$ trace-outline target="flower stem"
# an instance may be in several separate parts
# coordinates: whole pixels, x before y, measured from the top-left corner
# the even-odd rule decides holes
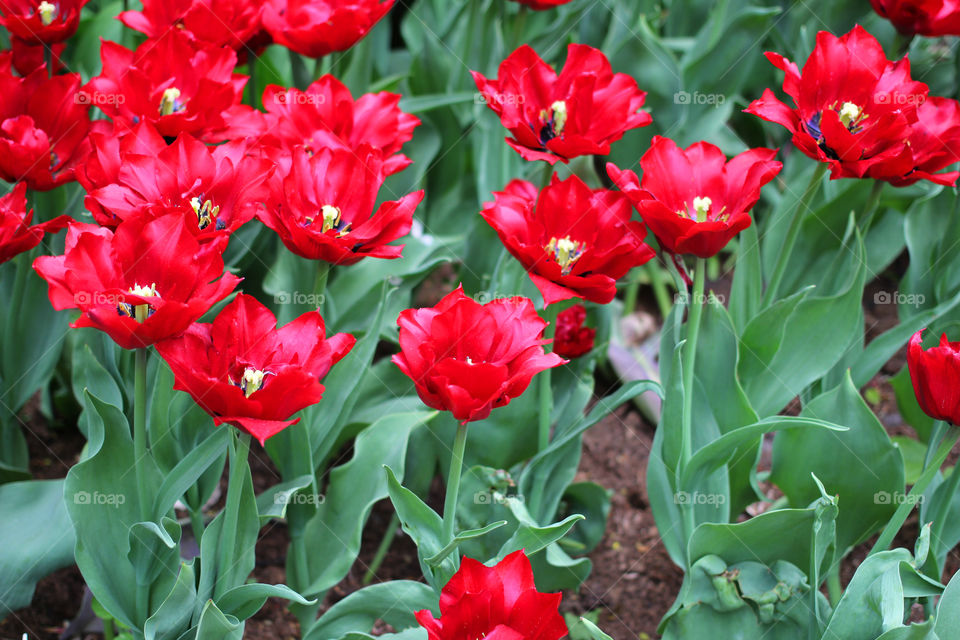
[[[944,462],[960,436],[960,429],[954,429],[947,441],[940,447],[935,459],[925,469],[906,497],[900,504],[893,516],[887,524],[868,555],[869,556],[887,549],[917,502],[919,501],[919,496],[924,493]],[[935,446],[931,438],[931,446]]]
[[[257,101],[258,97],[257,88],[256,66],[259,59],[251,53],[248,53],[248,62],[249,78],[247,86],[249,91],[248,96],[248,103],[250,107],[257,109]]]
[[[808,203],[818,190],[823,177],[827,170],[828,165],[824,163],[818,163],[810,182],[801,196],[793,213],[785,238],[783,242],[773,274],[770,279],[762,301],[762,306],[769,306],[775,299],[799,233],[803,217],[808,207]]]
[[[941,496],[942,500],[938,507],[937,511],[933,518],[933,522],[931,532],[931,539],[935,545],[940,545],[945,522],[949,514],[952,504],[954,496],[960,486],[960,463],[954,466],[949,478],[946,482],[946,493]]]
[[[394,539],[400,524],[399,516],[394,512],[388,525],[386,531],[362,580],[362,586],[369,585],[383,561]]]
[[[553,409],[552,380],[551,368],[548,368],[539,373],[539,397],[540,401],[538,431],[538,452],[543,450],[549,445],[552,413]],[[544,352],[548,353],[553,350],[553,338],[555,337],[558,312],[558,305],[548,305],[544,311],[544,320],[548,323],[544,331],[544,338],[552,341],[544,346]]]
[[[289,52],[291,64],[291,69],[295,85],[297,89],[304,90],[310,85],[310,77],[303,58],[298,54],[291,50]]]
[[[326,287],[331,266],[328,262],[320,261],[318,265],[318,269],[315,277],[314,288],[315,306],[318,312],[322,309]]]
[[[692,297],[687,299],[688,317],[686,339],[683,349],[682,360],[683,388],[683,402],[681,442],[681,458],[679,467],[681,471],[685,469],[693,455],[693,446],[692,419],[696,352],[699,331],[703,308],[705,282],[706,260],[702,258],[697,258],[694,273]],[[684,501],[682,505],[684,517],[685,534],[688,540],[692,534],[694,525],[694,514],[692,501]],[[684,490],[682,486],[677,490]]]
[[[152,506],[148,501],[148,494],[145,476],[145,468],[147,460],[146,405],[147,348],[136,348],[134,382],[134,422],[133,429],[134,461],[135,477],[137,485],[140,519],[145,522],[152,521]],[[150,584],[142,584],[138,582],[136,589],[136,608],[138,617],[145,622],[150,615],[149,606]]]
[[[450,465],[445,498],[443,518],[443,539],[448,542],[453,540],[455,533],[456,510],[458,499],[467,434],[467,424],[458,424]]]
[[[864,207],[863,211],[865,212],[860,229],[862,235],[865,236],[873,222],[879,209],[880,196],[885,182],[878,180],[874,180],[867,202]]]
[[[234,565],[233,560],[237,555],[236,544],[240,499],[244,488],[250,443],[250,434],[235,431],[233,436],[229,453],[229,462],[230,466],[226,502],[220,540],[220,551],[215,592],[215,597],[219,598],[224,592],[234,587],[232,575]]]
[[[43,50],[44,62],[47,68],[48,73],[48,77],[52,78],[54,74],[53,54],[52,45],[43,44]]]

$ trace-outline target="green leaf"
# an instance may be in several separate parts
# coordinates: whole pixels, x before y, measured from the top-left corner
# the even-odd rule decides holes
[[[382,620],[396,629],[418,626],[413,613],[423,609],[430,609],[435,615],[439,615],[437,595],[427,584],[404,580],[395,580],[389,582],[371,585],[352,593],[332,606],[324,613],[304,636],[304,640],[324,640],[330,638],[339,638],[345,634],[363,629],[371,629],[377,620]]]
[[[956,573],[948,583],[938,604],[936,615],[935,631],[944,640],[955,637],[956,631],[960,626],[960,573]]]
[[[314,475],[303,475],[289,481],[277,484],[265,491],[256,499],[261,525],[272,519],[281,519],[285,517],[287,506],[291,501],[291,496],[301,489],[312,486],[314,479]]]
[[[188,632],[195,640],[242,640],[244,624],[233,616],[225,615],[212,600],[208,600],[204,605],[199,617],[199,621],[195,634]],[[180,640],[188,640],[182,636]]]
[[[227,615],[231,615],[242,621],[251,617],[262,607],[268,598],[273,597],[282,598],[303,605],[313,605],[316,600],[308,600],[285,585],[279,584],[265,584],[253,583],[238,586],[224,593],[217,602],[220,609]]]
[[[489,524],[483,527],[459,532],[455,535],[453,540],[444,547],[435,555],[425,559],[427,563],[432,567],[437,567],[461,542],[486,535],[486,534],[507,524],[507,520],[501,520]]]
[[[465,104],[477,101],[479,94],[476,92],[461,92],[460,93],[429,95],[421,95],[403,98],[400,103],[400,109],[406,112],[415,114],[427,112],[436,109],[454,105]]]
[[[231,434],[228,427],[222,427],[215,430],[197,447],[193,449],[170,471],[166,475],[157,493],[153,508],[154,517],[158,520],[172,509],[175,503],[200,477],[212,464],[223,456]]]
[[[190,625],[196,594],[196,579],[192,561],[181,563],[176,583],[162,603],[145,623],[144,632],[145,640],[177,640]]]

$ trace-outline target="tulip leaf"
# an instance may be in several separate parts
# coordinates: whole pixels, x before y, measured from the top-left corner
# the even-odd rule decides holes
[[[181,640],[191,638],[207,640],[242,640],[244,628],[244,623],[233,616],[224,614],[212,600],[207,600],[204,604],[199,617],[199,621],[195,633],[191,631],[181,636]]]
[[[922,442],[927,443],[934,427],[934,420],[920,409],[912,384],[908,367],[904,365],[897,374],[890,378],[890,383],[893,388],[898,410],[904,421],[914,429]]]
[[[38,580],[58,569],[72,564],[75,541],[74,531],[64,503],[64,480],[35,480],[0,484],[0,502],[3,506],[3,516],[0,520],[0,540],[5,541],[0,550],[0,575],[5,576],[0,602],[0,620],[12,611],[29,605]]]
[[[430,609],[435,615],[439,615],[438,604],[438,597],[434,590],[424,583],[405,580],[394,580],[389,582],[371,585],[350,594],[329,608],[303,636],[303,640],[324,640],[330,638],[338,638],[348,633],[372,628],[378,619],[397,629],[418,626],[413,612],[424,609]]]
[[[316,600],[308,600],[285,585],[279,584],[274,585],[268,584],[251,583],[237,586],[223,594],[217,602],[219,608],[227,615],[231,615],[242,621],[249,618],[259,611],[269,597],[282,598],[303,605],[313,605]]]
[[[939,601],[936,617],[935,630],[940,637],[945,640],[952,637],[960,626],[960,573],[956,573],[950,580]]]
[[[153,509],[154,517],[159,519],[173,508],[174,504],[207,470],[215,462],[223,457],[230,435],[229,427],[220,427],[211,432],[199,445],[191,450],[166,475],[158,491]]]
[[[572,514],[561,521],[547,526],[539,526],[531,517],[523,501],[509,496],[504,499],[507,507],[518,521],[519,525],[511,537],[503,544],[497,555],[497,561],[501,560],[507,555],[515,551],[523,549],[528,556],[532,556],[542,549],[562,538],[579,521],[586,518],[581,514]]]
[[[129,550],[127,556],[134,568],[137,585],[148,587],[154,583],[163,571],[170,575],[176,575],[180,561],[179,546],[181,531],[179,524],[171,518],[163,517],[160,525],[154,522],[138,522],[129,528]]]
[[[579,622],[583,629],[588,635],[591,640],[612,640],[612,638],[601,630],[598,626],[585,617],[579,617]]]
[[[483,536],[486,534],[507,524],[507,520],[501,520],[489,524],[481,528],[458,532],[452,541],[445,546],[436,554],[425,559],[426,563],[432,567],[436,567],[440,565],[443,560],[463,541]]]
[[[350,632],[337,638],[336,640],[428,640],[428,633],[426,629],[422,627],[412,627],[397,633],[390,633],[374,636],[364,633],[354,632]]]
[[[732,322],[741,334],[750,321],[760,310],[763,291],[762,269],[756,225],[752,224],[739,234],[739,244],[731,289],[729,305],[729,311]]]
[[[286,517],[287,506],[292,502],[291,496],[299,490],[312,486],[314,479],[314,475],[302,475],[292,480],[280,483],[263,492],[256,500],[261,525],[272,519],[281,519]]]
[[[461,93],[426,95],[420,95],[413,97],[406,97],[401,100],[400,105],[400,109],[406,112],[415,114],[427,112],[432,110],[449,106],[470,103],[474,103],[479,95],[475,92],[459,92]]]
[[[175,640],[181,636],[185,629],[189,628],[196,596],[196,580],[193,560],[181,563],[176,583],[167,596],[153,614],[146,622],[144,628],[144,640]]]

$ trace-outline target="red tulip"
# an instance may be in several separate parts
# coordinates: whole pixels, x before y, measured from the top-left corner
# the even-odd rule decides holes
[[[499,116],[503,125],[514,136],[506,141],[527,160],[544,160],[552,164],[588,154],[605,155],[609,153],[610,144],[620,139],[627,130],[648,125],[652,121],[649,114],[640,110],[644,103],[646,93],[638,89],[635,79],[626,74],[614,74],[606,57],[598,50],[585,45],[570,44],[564,69],[559,75],[526,44],[518,48],[499,67],[497,79],[490,80],[475,71],[471,73],[488,106]]]
[[[960,173],[956,171],[935,173],[941,169],[960,161],[960,103],[952,99],[930,96],[917,109],[918,120],[910,128],[904,157],[910,157],[904,173],[895,173],[904,170],[904,165],[900,157],[893,161],[890,168],[880,167],[876,172],[878,176],[896,186],[906,186],[922,180],[928,180],[938,184],[955,186]]]
[[[909,341],[907,356],[907,362],[915,394],[921,409],[932,418],[946,421],[953,425],[960,425],[960,343],[948,341],[946,334],[942,334],[939,346],[924,350],[922,344],[923,329],[915,333]]]
[[[545,354],[542,345],[548,342],[541,337],[547,323],[538,316],[531,301],[525,298],[498,299],[482,305],[467,297],[460,286],[432,308],[410,309],[401,312],[398,321],[401,352],[393,357],[393,361],[414,383],[421,400],[432,408],[449,411],[462,423],[485,419],[492,409],[506,405],[525,390],[536,373],[563,364],[564,360],[554,353]]]
[[[704,258],[715,255],[726,246],[733,237],[751,224],[750,211],[759,199],[761,187],[773,179],[780,171],[782,164],[774,159],[777,150],[762,148],[748,150],[729,160],[719,148],[706,142],[698,142],[683,150],[667,137],[655,136],[640,162],[643,172],[642,186],[633,170],[621,170],[611,163],[606,166],[610,177],[632,202],[663,248],[674,254],[691,254]]]
[[[343,265],[353,264],[365,257],[400,258],[403,246],[387,244],[407,234],[411,228],[414,211],[423,198],[423,190],[406,195],[399,200],[386,202],[375,209],[378,194],[385,178],[384,163],[380,152],[365,144],[357,150],[323,148],[315,155],[310,155],[301,148],[294,152],[291,171],[283,180],[279,176],[272,181],[271,203],[258,215],[264,223],[276,232],[289,250],[305,258]]]
[[[881,16],[889,20],[902,33],[906,35],[942,36],[953,35],[960,35],[960,2],[956,0],[870,0],[874,10]]]
[[[81,79],[79,74],[67,74],[49,77],[45,68],[38,68],[24,78],[13,75],[11,68],[11,53],[0,54],[0,178],[8,182],[25,181],[29,189],[45,191],[73,180],[75,164],[85,155],[84,144],[91,125],[88,115],[88,105],[78,98]]]
[[[118,19],[128,27],[145,34],[149,38],[159,38],[173,27],[183,31],[200,42],[219,47],[226,46],[236,50],[243,48],[261,29],[260,17],[261,5],[253,0],[142,0],[143,11],[128,10],[119,14]]]
[[[434,618],[432,613],[426,609],[415,612],[416,619],[427,631],[429,640],[470,640],[482,638],[489,640],[558,640],[569,632],[558,610],[561,593],[541,593],[536,590],[532,568],[523,550],[508,555],[493,567],[488,567],[472,558],[464,557],[458,570],[443,588],[439,600],[440,618]]]
[[[903,175],[913,169],[909,147],[910,125],[917,121],[917,108],[927,99],[927,85],[911,80],[909,60],[905,58],[895,63],[888,61],[877,39],[858,26],[839,39],[828,32],[818,32],[816,46],[801,72],[796,65],[778,54],[767,52],[766,57],[785,73],[784,90],[794,101],[796,108],[791,108],[782,102],[768,89],[744,111],[779,124],[791,131],[793,144],[811,158],[829,164],[832,179],[866,176],[883,179],[887,177]]]
[[[30,250],[39,244],[46,233],[54,233],[66,227],[72,218],[65,215],[57,217],[49,221],[31,226],[33,210],[27,211],[26,192],[26,183],[18,183],[10,192],[0,198],[0,264],[9,260],[21,253]]]
[[[102,72],[84,87],[93,103],[114,120],[126,123],[129,128],[141,121],[151,122],[163,136],[171,138],[186,132],[205,142],[216,143],[236,137],[261,134],[263,125],[261,114],[240,103],[248,77],[233,73],[238,58],[232,49],[200,44],[178,29],[171,29],[159,39],[147,40],[133,52],[109,40],[101,44]]]
[[[558,314],[553,351],[562,357],[570,359],[576,358],[584,355],[593,349],[596,330],[584,326],[586,319],[586,310],[583,305],[577,304],[563,311]]]
[[[514,0],[523,5],[525,5],[535,10],[548,10],[570,2],[572,0]]]
[[[223,273],[222,240],[201,246],[188,228],[182,216],[171,215],[153,219],[137,217],[120,224],[115,231],[89,224],[73,223],[68,229],[64,256],[40,256],[34,263],[34,268],[48,283],[50,300],[56,310],[79,308],[81,314],[71,327],[93,327],[105,332],[122,348],[131,349],[144,347],[180,334],[237,286],[241,278]]]
[[[320,381],[353,347],[355,340],[352,335],[342,333],[326,338],[324,321],[318,311],[307,312],[280,329],[272,313],[252,296],[240,293],[210,324],[195,323],[179,338],[159,343],[156,348],[175,374],[175,388],[189,393],[198,404],[213,417],[216,424],[229,424],[255,437],[263,445],[267,439],[300,419],[288,419],[295,413],[320,401],[324,388]]]
[[[325,147],[357,150],[364,143],[382,150],[386,158],[385,169],[389,176],[410,165],[410,160],[399,152],[402,146],[412,138],[414,129],[421,123],[418,117],[402,112],[398,106],[401,95],[385,92],[364,95],[354,101],[349,89],[332,75],[324,75],[303,91],[271,85],[265,89],[262,101],[267,113],[265,142],[281,148],[285,158],[277,158],[281,165],[288,164],[291,150],[300,145],[313,154]]]
[[[23,40],[11,35],[10,42],[13,68],[22,76],[27,76],[32,72],[40,68],[46,69],[45,52],[48,48],[51,52],[54,73],[58,73],[66,68],[60,57],[66,47],[66,43],[59,43],[51,45],[40,44],[35,41]]]
[[[5,26],[12,36],[25,40],[46,44],[58,43],[70,38],[78,28],[81,10],[90,0],[5,0],[0,6],[0,25]]]
[[[395,0],[266,0],[263,7],[262,23],[275,42],[295,52],[311,58],[318,58],[336,51],[345,51],[365,36],[376,23],[391,9]]]
[[[273,170],[273,164],[266,160],[252,156],[242,140],[210,148],[188,135],[181,135],[173,144],[149,155],[137,153],[138,149],[131,143],[132,150],[121,155],[115,182],[90,192],[87,197],[88,207],[96,216],[99,224],[113,226],[159,205],[162,211],[172,209],[188,212],[191,230],[202,240],[221,234],[230,234],[253,217],[267,196],[266,182]],[[149,147],[158,143],[142,128],[145,135],[143,145]],[[111,162],[117,159],[104,153],[104,157]],[[121,140],[121,146],[133,134]]]
[[[603,189],[592,190],[574,175],[562,181],[554,174],[552,182],[539,193],[533,184],[520,180],[512,180],[503,191],[494,193],[495,201],[487,204],[481,215],[495,230],[508,251],[522,264],[543,296],[546,305],[569,298],[578,297],[602,304],[610,302],[616,294],[616,280],[627,274],[629,270],[650,260],[655,254],[643,241],[647,231],[640,222],[630,220],[632,213],[629,201],[620,193]]]

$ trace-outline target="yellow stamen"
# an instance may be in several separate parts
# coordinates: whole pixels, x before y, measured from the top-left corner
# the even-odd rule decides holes
[[[220,206],[214,206],[211,200],[202,200],[202,196],[198,197],[193,197],[190,202],[192,208],[197,216],[199,229],[203,230],[212,224],[217,217],[220,210]]]
[[[139,323],[143,323],[149,316],[151,312],[151,305],[147,304],[142,304],[134,305],[127,303],[120,303],[118,309],[120,313],[129,317],[134,317]],[[139,297],[160,297],[154,282],[148,287],[136,284],[128,289],[128,292]]]
[[[44,0],[39,5],[37,11],[41,17],[41,21],[44,26],[49,26],[57,16],[57,7],[53,4]]]
[[[696,218],[699,223],[707,220],[709,211],[713,201],[708,197],[698,197],[700,196],[694,198],[693,203],[694,210],[696,214]]]
[[[862,116],[862,109],[857,105],[851,102],[844,102],[839,111],[839,118],[842,124],[848,128],[857,123]]]
[[[571,272],[574,265],[582,255],[585,249],[585,243],[574,241],[568,236],[559,239],[555,237],[550,240],[545,249],[555,260],[561,267],[561,271],[562,275],[567,275]]]
[[[560,100],[552,103],[549,108],[541,110],[540,117],[543,122],[551,126],[554,137],[562,135],[566,123],[568,118],[568,111],[565,101]]]
[[[180,90],[174,87],[170,87],[163,91],[160,107],[160,115],[169,115],[184,110],[185,106],[179,99],[181,95]]]
[[[239,385],[247,399],[255,392],[261,389],[263,385],[265,376],[268,372],[261,370],[247,367],[244,371],[243,376]]]

